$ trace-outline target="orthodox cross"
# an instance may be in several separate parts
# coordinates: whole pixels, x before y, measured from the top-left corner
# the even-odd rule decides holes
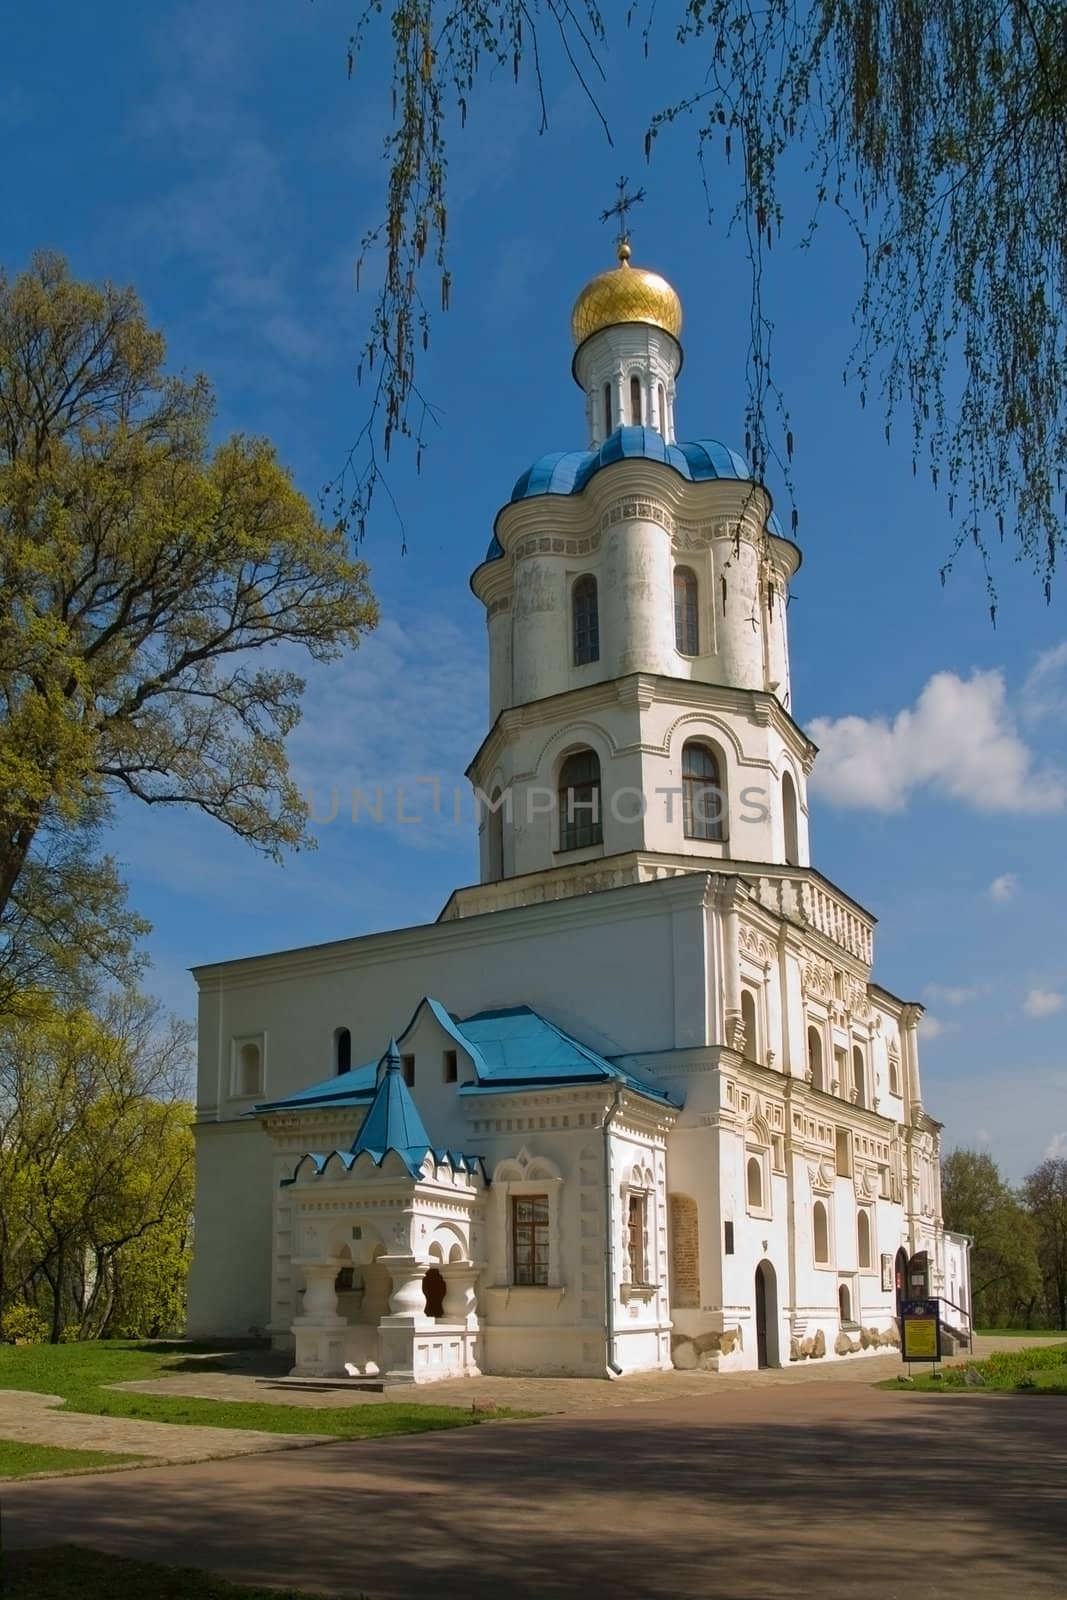
[[[616,240],[621,258],[629,255],[630,230],[628,226],[628,214],[632,207],[642,202],[646,196],[643,188],[631,194],[626,193],[628,180],[625,176],[619,179],[617,184],[618,196],[616,203],[601,214],[601,222],[607,222],[614,218],[618,218],[618,232]]]

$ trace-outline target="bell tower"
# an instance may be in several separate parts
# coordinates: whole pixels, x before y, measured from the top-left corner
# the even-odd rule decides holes
[[[786,604],[801,555],[774,518],[769,497],[740,456],[716,439],[677,440],[675,425],[676,384],[683,365],[681,304],[675,289],[659,273],[634,265],[626,233],[618,240],[618,265],[588,282],[572,308],[573,376],[585,395],[587,449],[542,455],[521,475],[496,519],[487,557],[472,575],[472,588],[486,609],[489,636],[491,727],[468,772],[479,800],[482,884],[508,884],[507,903],[581,892],[560,879],[593,883],[587,863],[603,861],[603,885],[681,871],[714,869],[722,862],[809,865],[806,779],[816,751],[791,716]]]

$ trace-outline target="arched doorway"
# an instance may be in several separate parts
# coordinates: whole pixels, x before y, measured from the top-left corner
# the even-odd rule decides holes
[[[908,1298],[908,1278],[909,1258],[907,1250],[902,1247],[896,1253],[894,1273],[896,1308],[897,1317],[901,1317],[903,1301]]]
[[[770,1261],[763,1260],[756,1267],[754,1280],[757,1363],[760,1368],[780,1365],[778,1342],[778,1314],[776,1276]]]

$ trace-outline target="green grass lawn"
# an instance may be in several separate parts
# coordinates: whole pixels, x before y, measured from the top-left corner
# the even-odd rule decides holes
[[[284,1434],[323,1434],[346,1439],[449,1429],[516,1413],[504,1411],[475,1414],[461,1407],[402,1403],[386,1403],[324,1408],[314,1408],[255,1401],[246,1402],[151,1395],[110,1390],[105,1386],[119,1382],[151,1379],[170,1372],[217,1370],[216,1364],[195,1357],[191,1346],[143,1344],[124,1340],[53,1345],[0,1345],[0,1387],[62,1395],[67,1409],[97,1415],[225,1428],[244,1428]]]
[[[1039,1392],[1049,1394],[1067,1394],[1067,1343],[999,1351],[979,1362],[960,1360],[945,1364],[937,1372],[921,1370],[910,1380],[903,1376],[883,1382],[878,1387],[928,1393],[972,1393]],[[984,1381],[981,1385],[968,1385],[965,1374],[972,1368],[976,1369]]]
[[[304,1591],[233,1584],[212,1574],[189,1569],[175,1569],[126,1560],[92,1551],[62,1546],[45,1550],[13,1553],[3,1557],[1,1592],[6,1600],[316,1600]],[[365,1596],[353,1593],[350,1600],[366,1600]]]
[[[1054,1337],[1062,1334],[1064,1330],[1034,1328],[1028,1329],[1016,1328],[975,1328],[976,1337],[1016,1338],[1025,1339],[1036,1337]]]
[[[31,1474],[45,1472],[56,1473],[114,1465],[136,1459],[127,1454],[57,1447],[0,1439],[0,1480],[24,1477]]]

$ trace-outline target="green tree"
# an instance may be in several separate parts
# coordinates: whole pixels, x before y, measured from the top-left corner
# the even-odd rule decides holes
[[[148,326],[134,290],[76,282],[60,258],[43,253],[14,281],[0,274],[0,951],[11,952],[13,988],[25,979],[20,966],[44,950],[54,964],[42,981],[63,976],[54,929],[84,945],[89,959],[117,972],[130,957],[137,926],[124,910],[115,869],[82,848],[107,822],[115,795],[127,794],[155,806],[195,806],[271,856],[307,842],[305,807],[288,771],[284,739],[299,719],[303,681],[292,668],[300,656],[323,662],[352,647],[377,618],[364,564],[350,557],[343,529],[322,525],[265,440],[236,435],[212,445],[213,397],[207,381],[166,375],[163,337]]]
[[[1040,1286],[1035,1227],[1020,1201],[1002,1178],[990,1154],[965,1149],[952,1151],[942,1162],[942,1206],[945,1228],[969,1235],[973,1241],[971,1249],[971,1286],[973,1319],[980,1326],[1007,1326],[1033,1308]]]
[[[1045,1300],[1050,1322],[1062,1329],[1067,1329],[1067,1159],[1050,1157],[1042,1162],[1026,1179],[1023,1190],[1026,1205],[1036,1229],[1038,1257],[1044,1289]]]
[[[1067,333],[1061,313],[1067,284],[1067,7],[1058,0],[946,0],[922,7],[906,0],[860,5],[834,0],[799,7],[786,0],[688,0],[602,9],[595,0],[364,0],[347,52],[352,74],[374,29],[389,29],[395,118],[385,137],[387,188],[382,225],[364,241],[367,250],[381,243],[383,266],[364,362],[386,452],[396,434],[419,434],[427,410],[414,378],[435,298],[447,307],[451,282],[446,250],[448,149],[452,129],[466,123],[486,73],[531,71],[539,87],[543,133],[553,71],[576,74],[611,140],[611,94],[599,92],[613,30],[637,25],[646,51],[681,41],[679,97],[653,117],[644,140],[648,159],[673,122],[691,126],[706,190],[725,199],[753,273],[747,445],[760,478],[774,459],[786,470],[793,439],[776,384],[771,321],[763,302],[771,252],[786,222],[780,175],[784,167],[808,173],[799,230],[806,243],[828,207],[843,215],[856,237],[858,338],[849,365],[862,404],[879,389],[888,426],[903,411],[917,467],[921,459],[944,490],[957,537],[949,557],[972,540],[984,559],[995,612],[989,552],[1005,538],[1033,565],[1048,595],[1065,534],[1063,476],[1067,463]],[[357,517],[364,517],[378,473],[370,424],[355,479],[339,482]]]
[[[0,1024],[0,1313],[9,1305],[31,1303],[47,1316],[53,1340],[73,1325],[83,1337],[107,1333],[117,1311],[130,1332],[149,1332],[174,1319],[187,1263],[193,1167],[192,1110],[187,1098],[192,1033],[187,1025],[165,1019],[153,1002],[128,992],[109,995],[96,1014],[79,1007],[61,1008],[47,995]]]

